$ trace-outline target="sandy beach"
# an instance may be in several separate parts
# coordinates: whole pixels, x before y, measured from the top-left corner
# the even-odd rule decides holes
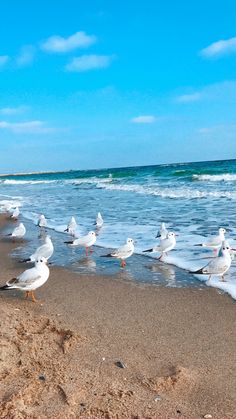
[[[82,276],[61,268],[51,266],[49,281],[36,292],[39,303],[24,300],[23,294],[16,290],[1,292],[0,389],[0,418],[8,418],[156,418],[166,419],[183,418],[206,418],[223,419],[236,417],[236,400],[235,396],[236,380],[235,368],[236,362],[236,330],[236,302],[228,296],[221,294],[215,289],[183,289],[148,286],[101,276]],[[17,244],[2,238],[0,244],[0,281],[1,285],[30,265],[20,264],[8,255]],[[2,233],[7,222],[6,216],[0,215]]]

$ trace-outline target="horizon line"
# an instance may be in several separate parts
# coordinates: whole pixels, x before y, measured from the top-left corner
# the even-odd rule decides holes
[[[15,176],[41,175],[46,174],[64,173],[75,172],[97,171],[119,169],[123,169],[142,168],[146,167],[165,166],[169,166],[179,164],[179,165],[184,164],[201,163],[212,162],[216,162],[235,161],[236,159],[236,158],[232,158],[230,159],[222,159],[210,160],[194,161],[165,163],[157,164],[144,165],[124,166],[119,166],[102,168],[84,169],[77,169],[55,170],[38,171],[28,172],[6,173],[4,173],[0,174],[0,177]]]

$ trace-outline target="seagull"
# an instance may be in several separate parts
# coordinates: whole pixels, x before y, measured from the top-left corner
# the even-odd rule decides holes
[[[77,227],[77,224],[75,218],[72,216],[67,226],[66,230],[64,230],[64,232],[68,232],[70,235],[75,236],[75,231]]]
[[[26,229],[23,223],[21,223],[16,227],[15,227],[13,231],[11,231],[13,232],[7,235],[8,236],[9,236],[15,239],[16,238],[23,238],[24,234],[25,236],[26,230]]]
[[[218,256],[213,258],[209,263],[202,268],[196,271],[191,272],[189,273],[196,274],[200,274],[209,275],[209,282],[210,280],[212,275],[219,276],[221,276],[221,281],[225,281],[224,276],[224,275],[229,269],[231,265],[232,260],[231,255],[231,251],[233,250],[226,241],[223,241],[222,245],[219,252]]]
[[[168,232],[166,238],[160,239],[160,243],[158,246],[154,246],[156,247],[149,249],[143,251],[146,252],[160,252],[161,254],[162,255],[158,258],[161,260],[162,260],[163,255],[166,254],[176,246],[176,233],[172,232]]]
[[[20,212],[18,207],[16,207],[10,217],[11,218],[15,220],[17,220],[19,216]]]
[[[134,252],[134,241],[132,238],[128,238],[125,245],[122,246],[113,252],[106,255],[101,256],[104,257],[111,257],[115,258],[120,259],[121,263],[121,267],[125,267],[126,265],[125,259],[129,258]]]
[[[95,244],[96,240],[96,234],[94,231],[90,231],[88,234],[72,241],[69,241],[63,242],[69,244],[72,246],[76,246],[85,247],[86,255],[87,257],[88,255],[88,248],[90,248],[90,253],[92,253],[93,252],[92,247]]]
[[[96,219],[95,225],[99,228],[101,228],[104,222],[100,212],[98,212]]]
[[[166,238],[166,237],[168,233],[168,229],[167,231],[164,221],[163,223],[162,221],[161,226],[157,234],[156,238],[160,238],[159,237],[162,239]]]
[[[47,227],[47,221],[44,215],[42,214],[40,215],[39,216],[37,226],[45,228]]]
[[[224,240],[225,242],[225,236],[226,230],[223,228],[219,228],[219,233],[218,235],[213,237],[208,241],[204,243],[200,244],[195,244],[195,246],[200,246],[210,248],[212,248],[214,252],[215,251],[219,250],[221,247]]]
[[[21,263],[28,262],[34,262],[40,258],[44,257],[47,260],[51,257],[54,251],[54,247],[52,241],[51,242],[51,237],[47,235],[45,238],[45,243],[37,248],[37,249],[30,257],[20,261]]]
[[[31,293],[32,302],[37,302],[37,301],[34,295],[34,291],[41,286],[48,280],[49,276],[49,269],[46,264],[47,263],[47,259],[43,257],[36,259],[34,268],[25,270],[24,272],[17,277],[10,280],[4,286],[0,287],[0,291],[2,291],[14,289],[18,289],[25,292],[26,299],[30,296]]]

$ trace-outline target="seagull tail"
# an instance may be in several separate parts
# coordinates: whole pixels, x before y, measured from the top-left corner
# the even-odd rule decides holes
[[[29,259],[31,258],[26,258],[28,259],[23,259],[18,262],[20,263],[24,263],[32,261]]]
[[[73,244],[73,241],[66,241],[63,243],[69,244]]]
[[[202,244],[194,244],[194,246],[198,246],[202,247],[204,245]]]
[[[145,250],[142,252],[153,252],[153,248]]]
[[[11,287],[10,286],[6,284],[6,285],[0,287],[0,291],[5,291],[11,289]]]
[[[112,257],[112,254],[110,253],[108,254],[99,256],[102,257]]]
[[[194,274],[203,274],[203,268],[200,269],[196,271],[189,271],[189,273]]]
[[[64,231],[64,232],[68,232],[69,231],[67,227]]]
[[[12,233],[8,233],[10,234],[5,235],[5,237],[8,237],[12,235]]]

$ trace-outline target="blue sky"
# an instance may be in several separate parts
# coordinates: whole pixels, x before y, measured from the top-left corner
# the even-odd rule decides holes
[[[8,0],[1,3],[0,55],[0,172],[82,169],[236,158],[236,34],[235,21],[236,5],[233,0],[217,1],[201,0],[197,2],[166,0],[129,1],[93,0],[69,0],[33,2],[29,0]]]

